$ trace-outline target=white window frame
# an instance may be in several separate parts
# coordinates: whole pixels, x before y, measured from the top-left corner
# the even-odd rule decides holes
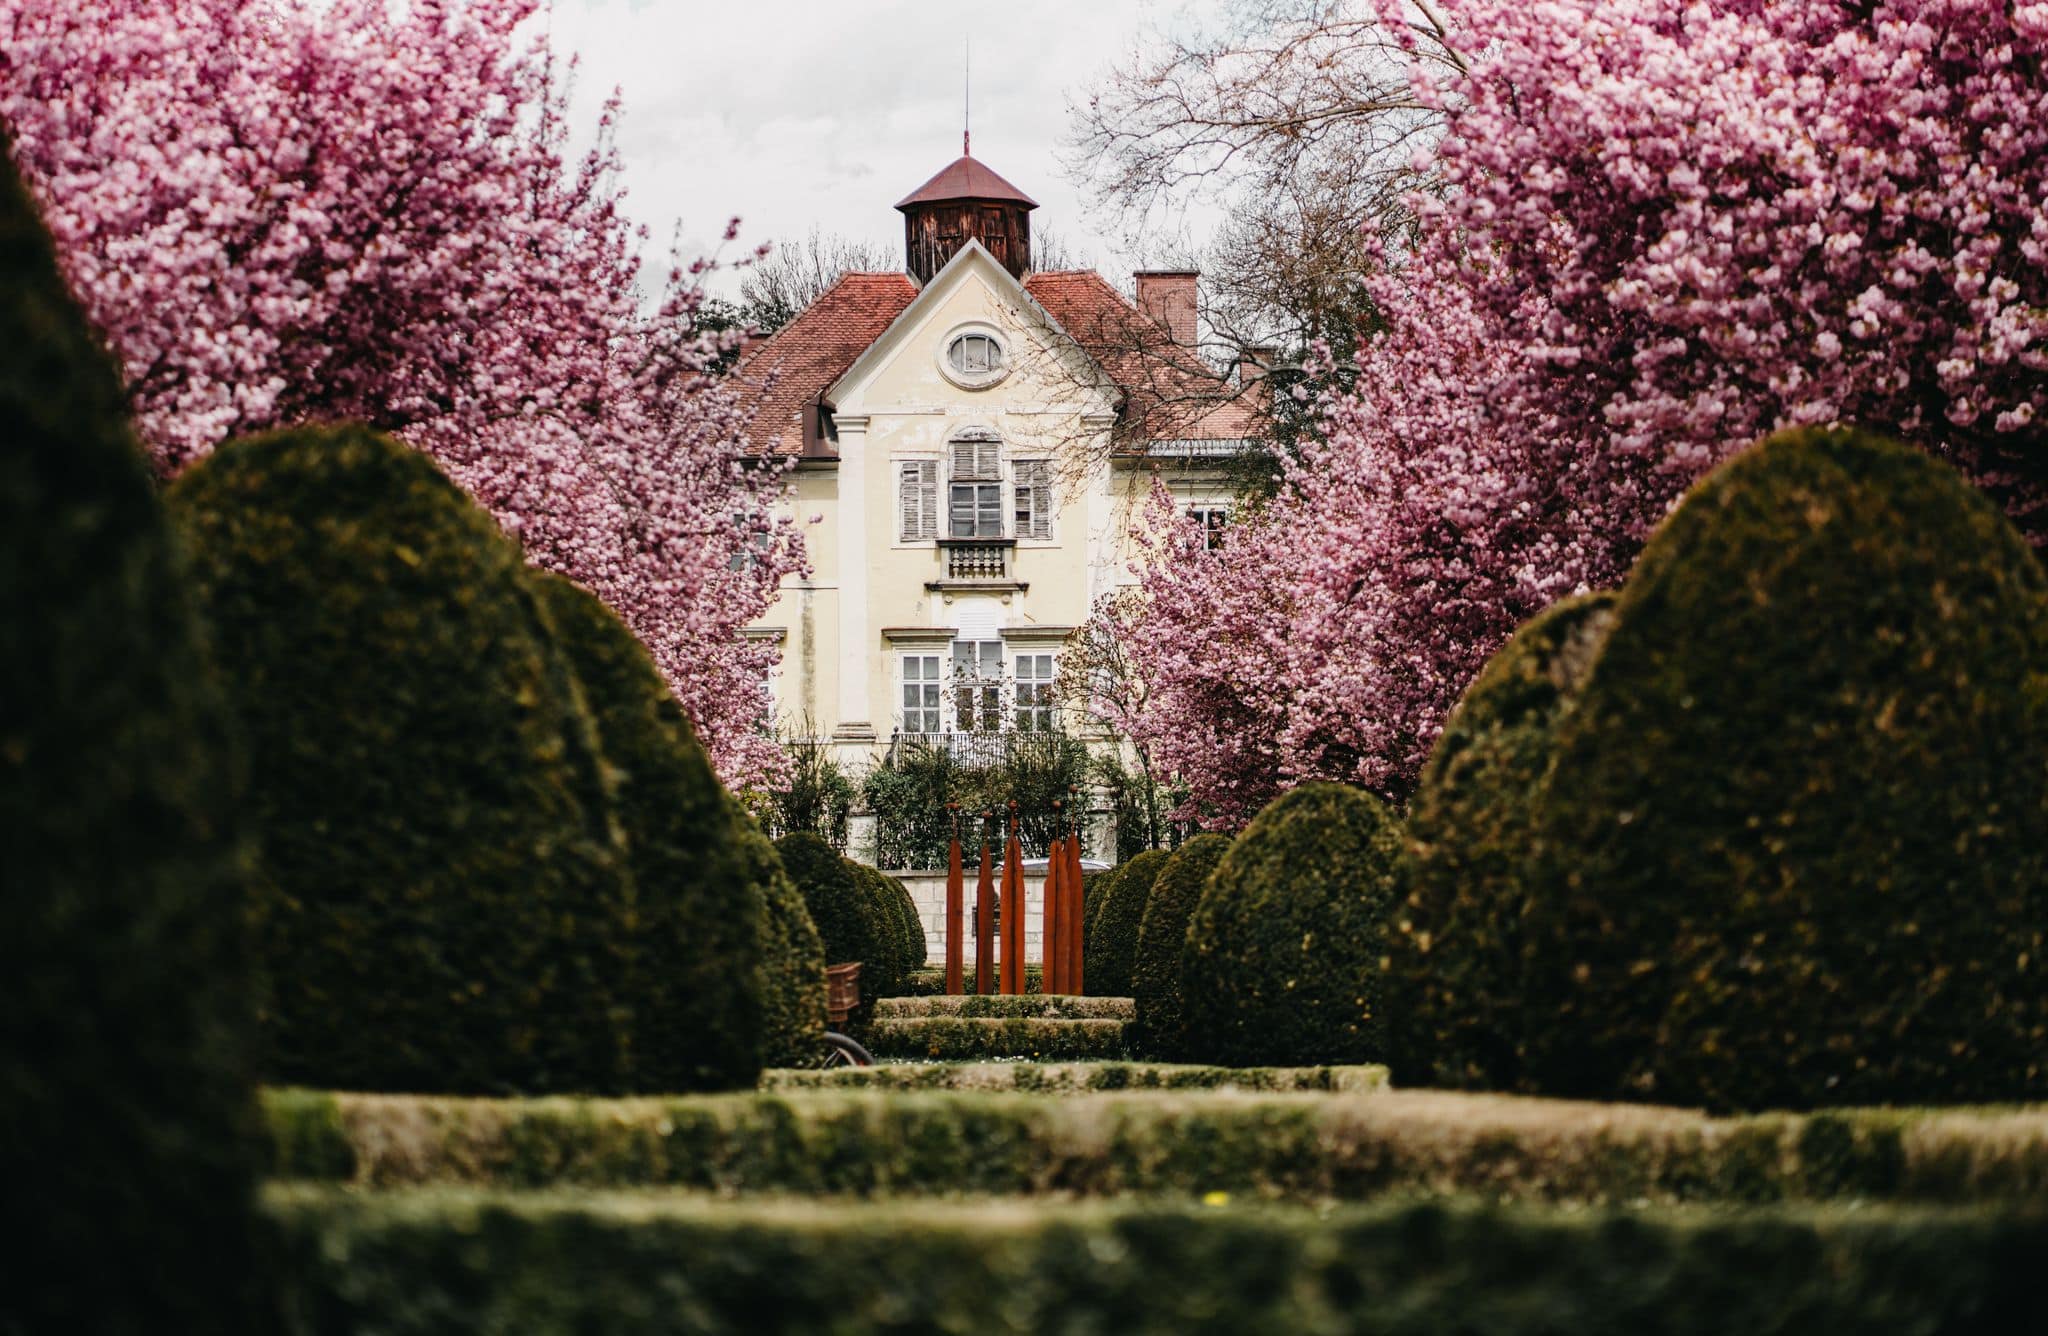
[[[1057,655],[1049,650],[1018,651],[1012,658],[1013,692],[1013,727],[1020,732],[1044,733],[1052,731],[1058,720],[1053,690],[1057,672]]]
[[[948,662],[951,675],[948,696],[952,716],[949,722],[952,731],[963,733],[1000,732],[1005,727],[1003,680],[1005,663],[1003,641],[992,638],[981,640],[954,639],[950,644]]]
[[[993,432],[975,429],[958,433],[948,442],[945,514],[945,537],[952,539],[999,539],[1004,537],[1005,497],[1002,442]],[[963,450],[970,457],[963,471],[962,462]],[[964,513],[962,509],[963,495],[967,499]],[[963,512],[967,517],[967,524],[961,524]]]
[[[1232,506],[1222,502],[1201,502],[1190,504],[1186,509],[1187,518],[1200,522],[1203,530],[1205,550],[1214,551],[1222,546],[1222,533],[1232,521]]]
[[[982,390],[999,383],[1010,374],[1012,358],[1008,340],[992,325],[980,321],[954,327],[937,343],[936,360],[939,370],[952,383],[967,390]],[[983,371],[967,371],[953,366],[953,354],[955,347],[970,338],[986,339],[995,352],[995,366]]]
[[[899,731],[909,734],[934,735],[946,731],[946,696],[943,679],[945,657],[937,652],[919,651],[899,655]]]

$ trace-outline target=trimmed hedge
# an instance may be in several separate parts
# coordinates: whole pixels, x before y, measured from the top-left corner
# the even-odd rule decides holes
[[[894,997],[876,1002],[875,1019],[902,1019],[931,1016],[955,1016],[973,1018],[1004,1018],[1105,1019],[1129,1021],[1136,1015],[1131,998],[1109,997],[996,995],[984,997],[971,995]]]
[[[1206,832],[1189,840],[1173,853],[1153,883],[1141,919],[1131,984],[1137,1023],[1131,1036],[1135,1047],[1149,1056],[1169,1059],[1179,1057],[1185,1047],[1185,1007],[1181,973],[1188,924],[1208,878],[1231,845],[1228,836]]]
[[[846,860],[864,896],[872,934],[878,943],[877,960],[873,965],[864,964],[860,981],[864,1010],[871,1010],[874,1000],[899,994],[911,964],[909,957],[912,951],[896,886],[879,870],[852,860]]]
[[[1170,857],[1163,850],[1147,850],[1113,869],[1104,883],[1099,896],[1101,907],[1089,923],[1084,906],[1084,979],[1087,993],[1098,996],[1129,996],[1139,929],[1152,884]]]
[[[731,803],[688,721],[643,645],[598,598],[561,576],[533,571],[543,607],[595,717],[604,760],[616,777],[611,808],[623,831],[633,894],[629,909],[609,930],[626,943],[624,978],[614,991],[619,1015],[630,1027],[624,1088],[661,1093],[752,1087],[762,1066],[762,1002],[759,989],[764,907],[760,888],[742,857]]]
[[[901,995],[912,997],[945,995],[945,980],[943,968],[924,968],[911,971],[905,980]],[[971,935],[965,946],[965,967],[963,971],[963,985],[967,995],[972,995],[976,983],[973,965],[973,944]],[[1027,962],[1025,993],[1031,995],[1042,994],[1042,965]]]
[[[1400,1090],[1348,1096],[1135,1092],[1066,1100],[1023,1094],[837,1091],[610,1100],[496,1100],[274,1092],[266,1096],[280,1175],[384,1187],[439,1183],[499,1186],[676,1187],[732,1192],[925,1195],[1047,1193],[1081,1194],[1246,1192],[1263,1198],[1317,1201],[1400,1193],[1482,1193],[1492,1198],[1595,1203],[1839,1200],[2038,1206],[2048,1195],[2048,1111],[1852,1110],[1723,1118],[1668,1108]]]
[[[870,994],[874,976],[890,977],[895,971],[895,944],[882,935],[869,885],[857,874],[858,865],[840,856],[821,837],[809,832],[794,832],[774,842],[783,867],[802,896],[823,947],[827,965],[861,962],[863,998]]]
[[[763,1073],[763,1090],[970,1091],[1067,1095],[1149,1090],[1221,1090],[1266,1092],[1367,1093],[1386,1089],[1388,1072],[1381,1066],[1290,1068],[1231,1068],[1195,1065],[1110,1062],[1010,1062],[972,1063],[894,1063],[812,1070],[790,1069]]]
[[[1557,740],[1558,756],[1534,839],[1529,944],[1530,1071],[1538,1089],[1739,1107],[2027,1099],[2048,1095],[2048,595],[2048,573],[1994,505],[1947,466],[1899,444],[1845,431],[1789,431],[1741,454],[1697,486],[1651,540],[1617,603],[1614,626]]]
[[[1113,1019],[927,1016],[873,1020],[867,1031],[866,1045],[876,1057],[951,1061],[999,1058],[1039,1061],[1108,1060],[1126,1057],[1125,1022]]]
[[[1530,843],[1555,753],[1556,726],[1572,707],[1613,621],[1615,595],[1600,593],[1562,600],[1523,625],[1469,686],[1437,742],[1408,813],[1400,875],[1401,896],[1389,932],[1390,1062],[1403,1084],[1512,1090],[1522,1087],[1522,1029],[1526,1024],[1547,1025],[1550,1018],[1528,1011],[1523,997],[1521,921]]]
[[[614,930],[631,885],[593,722],[515,549],[485,514],[419,452],[357,426],[301,429],[223,445],[170,489],[171,508],[194,554],[195,587],[216,641],[218,662],[252,750],[249,812],[261,839],[263,877],[254,913],[268,983],[266,1068],[275,1079],[355,1088],[417,1091],[614,1090],[627,1076],[626,1034],[614,1015],[631,945]]]
[[[0,132],[0,621],[0,884],[0,971],[7,997],[0,1014],[0,1218],[8,1243],[0,1331],[152,1333],[261,1330],[266,1278],[256,1262],[250,977],[242,915],[250,872],[230,730],[185,586],[185,570],[125,414],[119,377],[60,279],[54,254]]]
[[[761,1000],[763,1063],[770,1068],[809,1064],[822,1052],[827,1020],[824,948],[802,896],[784,870],[773,845],[749,815],[733,805],[744,872],[763,900],[762,950],[758,974],[758,992]]]
[[[888,876],[886,878],[892,887],[905,925],[905,938],[908,944],[905,973],[906,978],[910,970],[924,967],[932,955],[922,918],[906,884],[899,878]]]
[[[1182,966],[1185,1018],[1183,1052],[1192,1059],[1235,1065],[1300,1065],[1378,1061],[1384,1053],[1382,961],[1400,834],[1396,820],[1379,800],[1364,791],[1331,783],[1309,783],[1283,794],[1262,810],[1232,845],[1207,880],[1189,922]]]

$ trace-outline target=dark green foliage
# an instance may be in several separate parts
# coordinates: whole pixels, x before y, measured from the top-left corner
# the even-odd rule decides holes
[[[625,1088],[652,1093],[751,1087],[761,1067],[761,1001],[757,981],[762,945],[763,896],[740,853],[733,809],[689,723],[644,647],[599,599],[560,576],[533,571],[543,607],[594,716],[605,761],[615,777],[612,806],[626,843],[633,899],[612,925],[626,972],[613,990],[619,1018],[630,1025]]]
[[[945,868],[953,824],[946,803],[960,803],[960,833],[967,862],[974,863],[978,854],[978,815],[985,811],[1005,812],[1008,801],[1017,800],[1021,844],[1026,858],[1043,856],[1051,840],[1067,830],[1064,809],[1056,815],[1053,802],[1069,803],[1071,788],[1086,788],[1089,767],[1085,744],[1059,732],[978,735],[965,749],[965,759],[952,749],[913,743],[897,747],[863,779],[863,800],[877,818],[877,862],[890,869]],[[994,848],[1000,863],[1003,834],[997,833]]]
[[[173,512],[193,552],[196,586],[215,639],[217,661],[250,743],[252,780],[247,810],[261,839],[263,880],[254,916],[268,985],[266,1074],[275,1081],[403,1091],[609,1090],[627,1075],[619,986],[631,965],[615,925],[631,889],[594,726],[513,544],[422,454],[357,426],[297,430],[228,444],[186,473],[171,491]]]
[[[797,1213],[780,1204],[436,1193],[382,1200],[304,1188],[279,1195],[271,1208],[283,1241],[296,1336],[433,1336],[456,1330],[554,1336],[621,1330],[663,1336],[884,1330],[1010,1336],[1079,1331],[1171,1336],[1192,1332],[1370,1333],[1374,1336],[1559,1336],[1732,1336],[1792,1332],[1885,1336],[1906,1332],[2030,1333],[2039,1329],[2038,1273],[2048,1225],[2038,1214],[1787,1209],[1731,1215],[1699,1211],[1619,1212],[1404,1203],[1246,1211],[1160,1203],[1043,1206],[1030,1213],[966,1202],[907,1212],[892,1203],[848,1203]]]
[[[877,1057],[929,1060],[1003,1059],[1041,1061],[1112,1060],[1127,1057],[1125,1041],[1126,1022],[1114,1019],[1086,1018],[924,1016],[908,1018],[877,1018],[870,1023],[864,1043]]]
[[[1532,1077],[1541,1090],[1747,1107],[2033,1099],[2048,1093],[2048,574],[1993,505],[1945,465],[1897,444],[1850,432],[1787,432],[1736,458],[1699,485],[1652,539],[1616,605],[1615,623],[1573,710],[1558,729],[1558,757],[1539,819],[1528,937]]]
[[[849,860],[849,864],[864,896],[872,934],[878,943],[877,958],[872,964],[864,962],[861,978],[861,992],[864,1004],[878,998],[896,995],[901,991],[912,963],[910,959],[912,948],[903,910],[908,898],[899,885],[874,868]],[[921,957],[914,964],[922,965]]]
[[[1091,997],[1068,995],[939,995],[898,996],[877,1001],[874,1014],[877,1020],[941,1016],[997,1018],[1110,1019],[1127,1022],[1135,1018],[1134,1002],[1128,997]]]
[[[780,1070],[764,1074],[764,1090],[857,1090],[1014,1092],[1048,1096],[1154,1090],[1210,1090],[1337,1093],[1372,1093],[1386,1090],[1387,1069],[1376,1065],[1341,1067],[1273,1068],[1216,1067],[1185,1064],[1086,1061],[1064,1063],[991,1061],[962,1063],[889,1063],[860,1068]]]
[[[887,974],[895,969],[894,946],[879,935],[879,924],[868,887],[857,874],[857,865],[840,856],[816,834],[796,831],[775,842],[775,849],[785,870],[803,898],[822,945],[827,965],[861,962],[864,997],[876,973]]]
[[[1403,1084],[1492,1089],[1520,1089],[1523,1024],[1548,1024],[1548,1018],[1527,1012],[1523,999],[1520,931],[1530,842],[1555,752],[1555,728],[1574,703],[1613,618],[1614,595],[1602,593],[1563,600],[1527,622],[1469,686],[1432,753],[1408,815],[1400,883],[1403,896],[1389,932],[1390,1062]]]
[[[890,887],[892,902],[901,924],[904,944],[904,972],[906,977],[910,970],[924,967],[927,961],[928,947],[924,925],[913,898],[903,880],[885,874],[884,878]]]
[[[907,996],[945,995],[944,969],[928,967],[912,971],[903,986],[902,995]],[[1026,964],[1026,995],[1042,994],[1042,966],[1035,962]],[[964,971],[963,985],[966,994],[973,995],[976,983],[972,966],[972,939],[967,942],[968,966]],[[973,887],[971,880],[967,889],[971,897]]]
[[[1131,987],[1137,1010],[1134,1047],[1149,1057],[1176,1058],[1184,1049],[1184,1000],[1181,972],[1188,923],[1209,876],[1231,846],[1229,837],[1208,833],[1196,836],[1173,853],[1153,883],[1142,916]]]
[[[1835,1200],[2040,1208],[2048,1189],[2048,1117],[2039,1111],[1853,1110],[1716,1118],[1692,1111],[1376,1088],[1382,1068],[1346,1066],[1307,1086],[1360,1092],[1339,1099],[1163,1092],[1135,1075],[1130,1095],[1078,1075],[1075,1064],[1009,1063],[1013,1073],[994,1089],[952,1089],[959,1068],[940,1068],[928,1086],[918,1068],[872,1071],[844,1089],[616,1100],[433,1100],[284,1091],[267,1094],[280,1178],[346,1181],[360,1188],[446,1185],[713,1189],[723,1193],[891,1194],[925,1198],[969,1194],[1196,1195],[1219,1190],[1273,1200],[1322,1201],[1378,1194],[1471,1194],[1529,1202],[1754,1204]],[[1304,1069],[1234,1069],[1245,1086],[1302,1089]],[[1044,1097],[1080,1085],[1096,1091],[1087,1101]]]
[[[761,1000],[763,1064],[769,1068],[807,1064],[821,1053],[826,1021],[825,952],[803,898],[783,868],[774,847],[746,813],[734,811],[745,875],[762,897],[764,914],[758,989]]]
[[[1188,1057],[1235,1065],[1296,1065],[1379,1061],[1384,1049],[1382,957],[1400,839],[1398,823],[1379,800],[1359,789],[1313,782],[1285,793],[1262,810],[1226,853],[1209,878],[1190,919],[1182,966]]]
[[[153,484],[125,421],[118,376],[62,285],[51,247],[0,137],[0,627],[0,974],[6,989],[0,1048],[0,1219],[9,1242],[0,1298],[0,1332],[135,1333],[264,1330],[254,1254],[254,1150],[248,963],[241,918],[250,866],[237,818],[237,775],[228,728]]]
[[[1090,919],[1084,902],[1084,982],[1088,994],[1099,996],[1129,996],[1140,925],[1153,882],[1171,857],[1163,850],[1148,850],[1115,868],[1099,894],[1100,906]]]

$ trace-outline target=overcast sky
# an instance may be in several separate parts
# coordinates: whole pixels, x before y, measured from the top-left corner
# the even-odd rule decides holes
[[[1121,283],[1133,262],[1114,220],[1091,219],[1059,162],[1070,96],[1081,96],[1098,73],[1130,50],[1144,29],[1185,21],[1187,0],[1031,0],[1027,3],[944,5],[923,0],[557,0],[550,20],[555,49],[581,56],[574,106],[578,125],[589,126],[614,86],[623,91],[625,116],[619,138],[629,213],[654,232],[653,261],[662,258],[671,230],[680,223],[685,255],[713,248],[728,217],[741,217],[745,245],[822,229],[901,247],[901,217],[891,206],[960,153],[963,39],[972,39],[973,154],[1038,201],[1033,228],[1051,230]]]

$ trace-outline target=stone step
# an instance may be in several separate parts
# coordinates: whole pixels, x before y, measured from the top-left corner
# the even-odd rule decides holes
[[[982,996],[968,995],[907,996],[877,999],[874,1008],[874,1019],[906,1019],[933,1016],[1003,1019],[1012,1018],[1085,1019],[1128,1021],[1135,1018],[1134,999],[1127,997],[1097,997],[1035,994]]]
[[[865,1044],[876,1057],[958,1061],[1003,1058],[1044,1061],[1109,1060],[1125,1058],[1125,1021],[1113,1019],[1073,1019],[1034,1017],[993,1018],[931,1015],[891,1019],[879,1018],[869,1024]]]

